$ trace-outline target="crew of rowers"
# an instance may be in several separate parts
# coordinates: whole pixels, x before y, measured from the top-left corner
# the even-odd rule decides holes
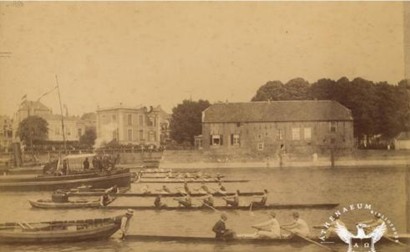
[[[212,190],[204,183],[197,189],[193,190],[206,195],[195,199],[200,201],[203,207],[214,207],[214,194],[224,195],[228,194],[225,188],[219,181],[218,188]],[[173,199],[178,202],[178,206],[188,208],[193,206],[192,197],[192,192],[189,187],[187,182],[185,182],[183,187],[177,188],[178,192],[181,196]],[[234,195],[230,196],[226,196],[222,198],[225,202],[226,206],[234,208],[240,206],[240,191],[236,190]],[[265,189],[262,196],[256,197],[250,203],[249,207],[252,209],[252,207],[258,208],[266,206],[268,198],[268,191]],[[154,202],[155,207],[160,208],[167,207],[167,205],[162,202],[161,194],[158,194],[155,199]],[[160,189],[155,190],[164,194],[170,194],[171,190],[165,185]],[[148,186],[146,184],[142,189],[143,193],[151,193]]]
[[[293,220],[289,223],[282,225],[281,226],[276,218],[276,212],[270,212],[267,220],[258,224],[252,225],[252,228],[256,229],[256,232],[251,234],[236,234],[232,229],[228,229],[226,223],[228,218],[226,214],[224,213],[221,214],[221,218],[214,225],[212,230],[215,234],[215,238],[225,240],[236,238],[269,238],[273,239],[284,238],[290,238],[295,235],[299,235],[305,237],[310,237],[310,230],[308,224],[302,219],[300,217],[299,213],[297,212],[292,213],[292,218]],[[281,233],[281,229],[285,230],[289,235],[284,235]]]
[[[217,174],[215,177],[213,177],[209,174],[208,173],[204,173],[200,171],[193,173],[178,173],[174,174],[171,169],[166,174],[164,179],[185,179],[183,180],[188,179],[201,180],[207,181],[211,180],[222,181],[223,176],[218,173]],[[144,172],[143,173],[142,171],[137,173],[137,177],[139,178],[143,178]],[[149,177],[152,178],[156,178],[154,177]]]
[[[228,229],[226,223],[228,218],[226,214],[222,212],[220,219],[214,225],[212,230],[215,234],[215,238],[218,239],[227,240],[235,238],[252,238],[257,239],[259,238],[264,239],[268,238],[269,239],[292,238],[294,236],[299,236],[307,238],[312,236],[309,226],[306,221],[301,218],[299,212],[292,212],[292,221],[289,223],[280,225],[279,221],[276,218],[276,213],[272,211],[268,214],[268,218],[266,221],[250,226],[256,230],[256,232],[251,234],[236,234],[232,229]],[[380,214],[374,214],[373,219],[360,222],[361,223],[366,224],[366,232],[371,232],[376,228],[384,223],[384,220],[382,219]],[[328,226],[322,226],[318,227],[326,229],[326,240],[332,234],[336,234],[337,225],[345,226],[338,215],[334,215],[334,221]],[[281,230],[285,231],[287,233],[283,234]]]

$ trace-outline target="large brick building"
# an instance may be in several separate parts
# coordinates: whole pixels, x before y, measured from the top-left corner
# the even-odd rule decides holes
[[[204,149],[244,150],[274,152],[282,145],[290,152],[303,153],[310,153],[324,151],[331,147],[342,149],[349,149],[354,146],[353,127],[353,118],[350,110],[335,101],[323,101],[309,100],[307,101],[281,101],[234,103],[221,103],[215,104],[203,111],[202,120],[202,145]]]
[[[106,142],[109,142],[115,140],[122,144],[133,144],[154,145],[159,146],[167,140],[169,131],[169,125],[170,115],[163,111],[160,106],[147,108],[148,107],[128,107],[121,105],[109,108],[98,108],[97,113],[97,138]]]

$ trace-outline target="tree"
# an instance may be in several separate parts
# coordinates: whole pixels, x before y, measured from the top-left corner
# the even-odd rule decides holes
[[[184,100],[182,103],[173,108],[172,113],[170,124],[170,135],[173,140],[180,144],[184,142],[194,143],[194,136],[201,134],[202,130],[202,112],[211,105],[207,100],[192,101],[190,100]]]
[[[286,94],[286,91],[283,83],[279,81],[275,80],[277,81],[270,81],[265,84],[258,89],[256,94],[252,99],[252,101],[266,101],[270,100],[274,101],[279,100],[283,100]]]
[[[81,142],[79,143],[89,146],[93,146],[95,142],[96,138],[96,133],[94,128],[87,128],[82,136],[81,135],[79,141]]]
[[[286,95],[285,99],[288,100],[307,100],[311,99],[310,94],[310,86],[309,82],[308,82],[302,78],[296,78],[289,80],[285,85]]]
[[[20,122],[18,127],[17,134],[23,142],[27,145],[28,145],[28,143],[31,147],[33,143],[33,141],[46,140],[48,137],[48,125],[47,121],[40,117],[36,116],[29,116]]]

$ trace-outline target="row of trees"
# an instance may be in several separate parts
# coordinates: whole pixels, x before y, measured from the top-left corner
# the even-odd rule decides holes
[[[386,82],[380,82],[376,83],[362,78],[358,78],[350,80],[344,77],[336,81],[329,79],[321,79],[311,84],[302,78],[296,78],[291,80],[285,84],[279,81],[269,81],[258,89],[251,101],[284,100],[309,100],[313,99],[322,100],[333,100],[337,101],[351,110],[354,118],[354,133],[356,137],[363,138],[365,135],[369,137],[379,135],[388,138],[395,137],[400,131],[410,130],[410,81],[406,80],[402,80],[396,85],[392,85]]]
[[[310,83],[302,78],[296,78],[289,81],[285,84],[279,81],[270,81],[260,87],[252,99],[252,101],[257,101],[300,100],[333,100],[337,101],[351,110],[354,120],[354,131],[355,137],[362,139],[374,136],[381,136],[388,139],[397,136],[398,132],[410,130],[410,80],[402,80],[397,85],[393,85],[386,82],[374,82],[361,78],[356,78],[352,80],[344,77],[336,81],[329,79],[320,79],[314,83]],[[195,135],[201,134],[201,119],[202,111],[209,107],[210,103],[205,100],[193,101],[185,99],[182,103],[177,105],[173,110],[170,128],[171,130],[171,138],[178,143],[193,143]]]

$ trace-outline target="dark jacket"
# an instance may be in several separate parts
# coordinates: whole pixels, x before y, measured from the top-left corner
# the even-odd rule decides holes
[[[226,228],[225,223],[221,220],[219,220],[214,226],[212,230],[216,234],[215,238],[222,239],[224,236],[224,232],[225,234]]]

